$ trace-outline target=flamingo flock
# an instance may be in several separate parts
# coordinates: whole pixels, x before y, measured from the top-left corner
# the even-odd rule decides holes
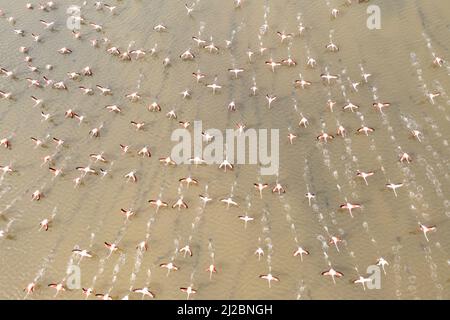
[[[372,209],[374,200],[405,204],[412,189],[407,173],[387,175],[384,166],[363,166],[364,160],[347,165],[346,174],[354,188],[334,203],[317,181],[311,191],[298,195],[297,163],[303,163],[302,148],[310,154],[319,150],[322,155],[352,153],[348,146],[360,143],[368,150],[392,128],[384,122],[395,116],[401,106],[392,94],[390,103],[375,96],[369,104],[362,103],[364,93],[372,92],[376,82],[384,81],[383,74],[375,70],[348,73],[332,61],[345,57],[347,48],[340,44],[333,30],[327,38],[301,22],[296,29],[277,19],[266,21],[257,34],[258,45],[251,44],[243,51],[244,34],[251,35],[244,22],[227,38],[202,20],[212,4],[202,0],[172,5],[179,21],[174,22],[162,15],[145,23],[151,25],[144,31],[136,27],[135,32],[146,32],[160,43],[138,45],[127,30],[134,24],[122,22],[133,3],[110,1],[80,1],[80,15],[73,17],[80,27],[70,30],[66,27],[63,1],[34,1],[26,4],[18,17],[13,9],[0,9],[0,26],[14,41],[0,49],[5,57],[10,49],[14,58],[0,58],[0,206],[7,208],[0,212],[0,246],[33,237],[42,237],[57,233],[76,244],[84,240],[65,226],[78,217],[62,219],[65,203],[74,195],[79,195],[81,204],[95,196],[92,218],[83,222],[85,230],[97,230],[88,246],[75,246],[64,254],[79,266],[98,260],[99,270],[90,285],[84,275],[82,287],[73,288],[48,268],[31,281],[22,283],[21,288],[28,299],[39,294],[45,297],[97,298],[103,300],[126,298],[156,299],[166,294],[165,289],[153,284],[176,277],[178,284],[172,288],[175,298],[211,297],[202,293],[210,283],[239,281],[239,274],[227,274],[234,262],[242,261],[238,272],[248,273],[263,295],[278,291],[289,276],[276,261],[279,248],[289,248],[291,261],[306,266],[315,257],[335,258],[347,255],[358,240],[337,230],[376,213]],[[177,163],[170,153],[170,133],[177,128],[191,130],[191,123],[207,114],[212,126],[226,118],[228,126],[236,128],[236,134],[243,135],[248,128],[269,126],[261,118],[276,120],[286,113],[292,100],[300,100],[287,124],[283,122],[281,146],[295,164],[290,177],[281,160],[281,174],[276,176],[256,176],[253,181],[240,179],[239,175],[252,174],[251,167],[227,158],[212,166],[201,156],[190,157],[189,164]],[[318,210],[338,213],[332,219],[336,232],[329,232],[320,249],[314,236],[295,245],[275,242],[273,220],[282,210],[273,209],[262,215],[253,207],[269,208],[279,203],[289,203],[293,215],[311,215]],[[360,293],[368,291],[372,278],[353,272],[350,257],[347,263],[325,264],[307,277],[337,290],[344,286],[351,286]],[[400,146],[382,161],[386,166],[406,172],[419,168],[419,159],[426,155],[427,133],[419,129],[395,128],[396,137],[411,138],[417,148],[403,150]],[[255,241],[247,235],[260,233],[264,240],[247,252],[243,259],[226,250],[213,250],[198,240],[208,218],[222,222],[219,229],[231,238],[240,236],[243,244]],[[192,229],[181,238],[175,230],[166,236],[177,238],[175,249],[150,261],[154,246],[161,240],[153,237],[154,227],[166,215],[174,215]],[[426,245],[433,243],[446,223],[441,219],[421,219],[410,229],[410,238],[422,232]],[[331,1],[336,7],[325,7],[327,24],[338,25],[353,10],[361,8],[363,1]],[[27,185],[23,192],[28,207],[41,211],[39,220],[10,208],[24,200],[14,192],[2,191],[7,184],[19,187],[25,178]],[[226,0],[226,9],[238,20],[265,1],[249,0]],[[116,286],[116,273],[122,278],[122,260],[134,258],[135,266],[128,290]],[[373,264],[382,268],[384,278],[390,274],[390,254],[378,248],[371,253]],[[95,281],[110,261],[116,261],[109,292]],[[123,239],[138,222],[147,227],[145,239],[134,242]],[[445,92],[435,90],[425,93],[425,103],[431,108],[448,98]],[[446,59],[434,52],[428,68],[436,74],[448,67]],[[117,236],[110,232],[100,240],[101,225],[117,218]],[[173,34],[178,23],[201,28],[198,34]],[[153,72],[181,79],[178,84],[152,79]],[[145,89],[145,81],[162,81],[160,94]],[[140,188],[129,206],[118,204],[134,188]],[[301,101],[312,92],[316,95],[314,108],[307,109]],[[149,269],[147,280],[134,285],[141,266]],[[138,84],[127,82],[127,73],[134,70],[139,69]],[[205,143],[215,143],[217,136],[206,130],[201,134]],[[20,108],[21,119],[7,121],[9,113]],[[308,54],[294,57],[296,46],[308,49]],[[231,179],[235,180],[229,193],[224,193],[222,188]],[[97,210],[108,210],[107,218],[98,218]],[[103,187],[105,183],[115,184],[117,193]],[[167,191],[169,182],[177,185],[177,192]],[[55,206],[54,213],[45,212],[46,203]],[[268,79],[281,84],[283,89],[267,84]],[[120,70],[116,79],[103,74]],[[33,225],[29,230],[20,226],[26,221]],[[321,41],[320,47],[314,47],[309,40]],[[360,124],[353,128],[348,123],[353,123],[356,116]],[[208,237],[215,239],[215,231],[207,230]],[[25,177],[31,167],[36,176]],[[251,117],[247,111],[252,107],[256,109]],[[192,276],[182,278],[186,269]],[[88,51],[88,60],[79,53]],[[259,266],[256,271],[244,265]],[[319,174],[328,176],[326,167]],[[217,297],[228,296],[218,290]],[[224,56],[230,62],[223,66]],[[32,136],[21,134],[32,130]]]

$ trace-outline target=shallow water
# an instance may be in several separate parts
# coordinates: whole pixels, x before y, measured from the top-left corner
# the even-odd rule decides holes
[[[448,137],[450,130],[450,65],[433,67],[433,53],[449,60],[449,1],[371,1],[367,4],[344,5],[344,0],[299,1],[291,0],[274,1],[244,0],[241,8],[235,8],[232,0],[197,0],[191,17],[185,14],[184,1],[110,1],[118,7],[115,15],[94,8],[94,1],[58,1],[55,11],[27,10],[25,1],[1,1],[0,7],[6,14],[0,18],[0,66],[17,73],[17,81],[0,76],[0,90],[13,92],[14,101],[0,100],[0,138],[11,137],[12,150],[0,149],[0,165],[11,164],[17,172],[3,175],[0,181],[0,230],[8,231],[0,241],[0,299],[53,299],[56,291],[46,285],[65,280],[67,267],[73,263],[81,267],[81,287],[93,287],[97,293],[108,293],[114,298],[141,299],[129,289],[148,286],[158,299],[186,299],[179,288],[194,284],[197,299],[448,299],[450,258],[450,171]],[[280,176],[261,176],[258,165],[237,165],[233,171],[225,173],[214,166],[180,165],[174,168],[161,165],[157,158],[168,156],[174,144],[169,137],[178,124],[164,115],[175,108],[179,120],[203,120],[203,128],[232,129],[240,121],[250,128],[280,129]],[[157,44],[157,54],[125,63],[107,53],[105,43],[94,49],[88,40],[106,37],[121,50],[142,48],[149,50]],[[390,262],[381,278],[381,289],[367,290],[352,282],[381,256]],[[75,40],[66,26],[68,6],[79,5],[84,19],[104,25],[103,32],[96,32],[88,25],[81,25],[82,40]],[[68,91],[45,88],[29,88],[26,76],[42,80],[43,75],[66,82]],[[156,212],[146,201],[160,197],[171,204],[182,194],[190,208],[182,211],[164,208]],[[82,186],[74,188],[73,179],[81,175],[74,167],[91,164],[93,168],[111,169],[106,177],[87,175]],[[369,30],[366,26],[368,4],[381,6],[381,30]],[[288,191],[280,197],[265,189],[261,200],[252,183],[263,182],[273,185],[278,180]],[[338,123],[346,127],[349,135],[324,144],[315,140],[322,130],[335,134]],[[299,63],[296,67],[279,67],[273,74],[263,62],[272,57],[276,62],[290,55]],[[82,95],[77,86],[93,87],[98,84],[112,88],[112,96]],[[198,48],[191,36],[213,41],[221,49],[216,55]],[[64,176],[55,178],[41,160],[54,153],[54,167],[63,168]],[[40,68],[40,73],[31,73],[27,68],[19,46],[30,46],[31,64]],[[78,71],[90,64],[95,75],[68,81],[67,72]],[[320,275],[330,264],[345,275],[335,282]],[[354,219],[338,207],[347,199],[364,207],[353,211]],[[57,299],[84,299],[81,289],[59,293]],[[361,81],[361,69],[373,75],[353,93],[349,81]],[[95,257],[79,259],[70,252],[76,246],[93,252]],[[437,231],[428,233],[429,243],[418,229],[418,222],[437,226]],[[179,179],[190,175],[199,180],[199,186],[180,187]],[[241,207],[228,209],[217,200],[232,195]],[[342,237],[339,253],[334,246],[322,247],[332,234]],[[367,186],[356,176],[356,170],[375,171]],[[313,84],[305,90],[294,88],[293,83],[300,75]],[[327,86],[318,75],[327,71],[341,78]],[[83,123],[63,117],[68,108],[86,117]],[[169,274],[158,265],[173,260],[180,270]],[[122,251],[109,256],[103,242],[117,243]],[[362,123],[376,130],[367,137],[354,132]],[[103,152],[109,163],[90,162],[89,154]],[[214,199],[203,211],[198,195],[206,192]],[[224,87],[215,96],[203,84],[215,81]],[[182,61],[178,56],[190,47],[196,56],[194,61]],[[382,115],[371,105],[374,101],[391,102]],[[150,147],[152,158],[141,158],[135,153],[146,144]],[[39,231],[39,222],[54,215],[49,231]],[[123,176],[131,170],[137,170],[138,183],[126,182]],[[281,281],[269,284],[257,276],[270,272]],[[341,110],[347,100],[361,106],[355,113]],[[120,208],[133,208],[136,213],[126,224]],[[124,95],[138,90],[142,100],[132,104]],[[109,104],[119,104],[123,114],[112,114],[103,108]],[[189,242],[194,256],[185,258],[178,250]],[[299,245],[311,252],[302,259],[292,256]],[[55,31],[44,30],[39,20],[56,21]],[[341,48],[336,54],[325,51],[330,38]],[[409,165],[398,162],[401,150],[413,156]],[[397,197],[384,184],[403,182]],[[140,256],[135,246],[147,238],[149,249]],[[199,69],[208,75],[199,85],[191,75]],[[292,39],[281,43],[276,31],[296,34]],[[88,131],[103,123],[100,138],[91,138]],[[41,189],[45,196],[41,201],[29,201],[35,189]],[[26,296],[23,290],[33,280],[38,286],[33,294]],[[136,132],[131,120],[146,121],[145,130]],[[245,68],[236,80],[226,69],[233,67]],[[424,94],[435,91],[442,92],[433,105]],[[31,136],[45,139],[45,147],[34,148]],[[146,107],[157,100],[163,112],[149,112]],[[246,213],[255,219],[246,226],[237,217]],[[309,55],[318,60],[315,70],[305,66]],[[218,272],[211,277],[205,270],[213,260]],[[45,100],[45,105],[33,108],[32,95]],[[413,128],[424,133],[421,142],[411,138]],[[270,111],[264,95],[278,96]],[[132,151],[123,156],[118,144],[130,144]],[[74,52],[64,56],[55,51],[65,45]],[[56,149],[51,137],[65,139],[63,147]],[[310,207],[304,195],[309,191],[317,194]],[[302,114],[310,121],[307,128],[297,126]],[[189,87],[192,98],[183,100],[179,93]],[[259,261],[254,252],[260,245],[266,253]],[[30,32],[42,34],[42,42],[34,43]],[[329,97],[337,102],[333,113],[326,104]],[[286,137],[290,131],[298,135],[292,146]],[[161,22],[168,31],[159,33],[152,28]],[[50,121],[42,121],[40,111],[54,115]],[[329,17],[333,7],[341,11],[336,20]],[[256,96],[249,95],[254,80],[259,89]],[[236,100],[237,110],[229,113],[227,104]],[[247,49],[256,51],[251,63],[246,55]],[[13,29],[25,29],[25,37],[14,34]],[[171,66],[163,67],[162,60],[170,56]],[[260,45],[268,48],[261,57],[258,52]],[[298,36],[299,23],[308,28]],[[14,26],[6,20],[9,16],[17,18]],[[226,49],[225,40],[233,39],[231,47]],[[261,34],[262,25],[268,24],[267,33]],[[53,64],[54,70],[45,70],[45,64]]]

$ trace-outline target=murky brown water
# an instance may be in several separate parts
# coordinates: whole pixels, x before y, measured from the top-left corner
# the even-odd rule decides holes
[[[11,164],[17,172],[3,175],[0,181],[0,230],[6,232],[0,240],[0,299],[52,299],[55,293],[48,283],[65,281],[67,267],[73,264],[81,266],[81,286],[119,298],[140,299],[140,295],[129,290],[147,285],[158,299],[186,299],[179,288],[193,284],[196,299],[449,299],[450,243],[450,199],[448,135],[450,131],[450,65],[433,67],[433,53],[449,60],[449,1],[371,1],[367,4],[343,5],[343,0],[302,1],[286,0],[278,1],[245,0],[237,10],[231,0],[197,0],[192,16],[187,16],[183,1],[110,1],[117,6],[116,15],[94,8],[94,1],[56,1],[57,8],[48,12],[26,9],[24,1],[0,1],[5,16],[1,17],[0,66],[16,72],[18,80],[0,77],[0,90],[13,92],[14,100],[0,100],[0,138],[10,137],[12,150],[0,149],[0,165]],[[214,166],[190,166],[164,167],[157,158],[168,156],[174,144],[169,137],[179,123],[164,116],[171,108],[177,110],[178,120],[203,120],[203,128],[231,129],[240,121],[250,128],[280,129],[280,176],[261,176],[257,165],[237,165],[234,171],[225,173]],[[381,256],[389,262],[380,289],[365,290],[352,282]],[[81,27],[82,40],[75,40],[66,26],[68,6],[80,5],[83,18],[105,26],[100,34],[87,25]],[[157,54],[125,63],[105,52],[112,44],[122,49],[150,49],[157,44]],[[188,210],[162,209],[157,212],[146,201],[160,197],[171,204],[181,195],[189,205]],[[42,80],[43,76],[67,83],[68,91],[45,88],[29,88],[25,77]],[[76,189],[73,180],[81,174],[74,167],[89,165],[110,170],[106,177],[87,175]],[[368,4],[377,4],[381,9],[381,30],[369,30],[366,26]],[[252,183],[263,182],[273,185],[278,180],[288,191],[281,197],[265,189],[261,200]],[[337,137],[326,145],[315,140],[322,130],[334,134],[339,123],[347,128],[348,138]],[[272,57],[276,62],[291,55],[299,64],[295,67],[279,67],[274,74],[263,62]],[[114,91],[112,96],[83,95],[76,87],[108,86]],[[221,49],[217,55],[197,47],[191,36],[213,41]],[[95,75],[76,81],[68,80],[67,72],[78,71],[89,64]],[[54,155],[54,167],[63,168],[64,176],[54,178],[42,161],[46,155]],[[40,73],[29,72],[18,47],[30,46],[31,65],[39,67]],[[331,265],[345,275],[335,283],[320,274]],[[354,219],[338,207],[347,199],[364,207],[354,210]],[[57,299],[84,299],[81,289],[59,293]],[[81,261],[70,252],[76,245],[95,254]],[[328,87],[318,76],[327,70],[341,78]],[[429,243],[418,229],[418,222],[437,226],[437,231],[428,233]],[[355,176],[357,170],[375,171],[367,186]],[[219,200],[232,194],[241,207],[227,209]],[[199,180],[199,186],[180,187],[179,179],[190,175]],[[313,84],[305,90],[294,88],[293,82],[300,75]],[[373,75],[354,92],[349,81],[360,82],[362,70]],[[392,102],[382,116],[371,104],[378,100]],[[86,119],[80,125],[76,119],[65,119],[64,112],[71,108]],[[333,234],[342,238],[339,253],[334,246],[323,246]],[[158,265],[172,260],[180,269],[169,274]],[[178,56],[190,47],[196,56],[195,61],[182,61]],[[103,152],[109,163],[90,162],[89,154]],[[281,280],[269,285],[257,276],[270,272]],[[203,84],[215,81],[224,87],[215,96]],[[363,124],[376,129],[369,137],[354,133]],[[39,221],[54,215],[49,231],[39,231]],[[116,243],[123,251],[109,256],[104,242]],[[146,144],[150,147],[152,158],[141,158],[135,153]],[[206,193],[214,199],[203,211],[198,195]],[[162,107],[162,113],[149,113],[146,106],[156,100]],[[361,106],[355,113],[341,110],[347,100]],[[120,208],[133,208],[136,213],[126,224]],[[94,49],[88,40],[106,37],[111,41]],[[142,100],[132,104],[124,95],[138,90]],[[55,31],[44,30],[39,20],[56,21]],[[191,74],[199,69],[208,76],[198,85]],[[413,156],[409,165],[398,162],[401,150]],[[384,184],[403,182],[397,197]],[[149,250],[140,255],[135,245],[147,238]],[[38,285],[34,293],[26,296],[22,290],[33,280]],[[126,183],[125,174],[136,169],[138,183]],[[325,51],[331,37],[340,48],[336,54]],[[310,256],[292,257],[298,245],[310,251]],[[91,138],[88,131],[103,123],[100,138]],[[189,243],[194,256],[185,258],[178,250]],[[117,103],[123,114],[108,113],[104,106]],[[246,69],[236,80],[226,69],[236,67]],[[41,201],[29,201],[36,188],[46,195]],[[296,34],[281,44],[276,31]],[[145,130],[136,132],[131,121],[146,121]],[[255,219],[245,227],[238,216],[246,213]],[[211,279],[205,269],[214,261],[218,271]],[[45,147],[34,148],[31,136],[45,140]],[[423,132],[422,142],[410,138],[412,129]],[[440,91],[441,95],[431,104],[425,93]],[[315,70],[305,66],[309,55],[318,61]],[[297,126],[302,114],[310,121],[307,129]],[[269,111],[265,94],[278,95]],[[45,100],[44,105],[33,108],[32,95]],[[74,52],[64,56],[55,51],[65,45]],[[311,207],[304,195],[308,190],[316,194]],[[122,156],[120,143],[130,145],[132,152]],[[52,136],[65,140],[63,147],[56,149]],[[180,91],[191,89],[191,99],[181,99]],[[168,31],[159,33],[152,28],[161,22]],[[326,104],[330,98],[338,102],[331,113]],[[286,137],[290,131],[298,135],[291,146]],[[254,253],[259,246],[266,252],[260,261]],[[54,115],[50,121],[42,121],[40,111]],[[30,32],[41,34],[42,42],[34,43]],[[329,19],[332,8],[341,10],[337,19]],[[238,110],[229,113],[227,106],[234,99]],[[254,80],[259,90],[256,96],[249,95]],[[161,61],[169,56],[172,64],[165,69]],[[245,53],[250,49],[256,52],[250,63]],[[14,34],[13,29],[25,29],[25,37]],[[298,33],[299,24],[308,27],[301,37]],[[13,26],[6,18],[12,15],[17,20]],[[268,48],[262,57],[258,52],[260,46]],[[268,24],[267,33],[261,34],[262,25]],[[53,64],[54,70],[46,71],[45,64]],[[231,48],[226,48],[225,40],[232,40]]]

